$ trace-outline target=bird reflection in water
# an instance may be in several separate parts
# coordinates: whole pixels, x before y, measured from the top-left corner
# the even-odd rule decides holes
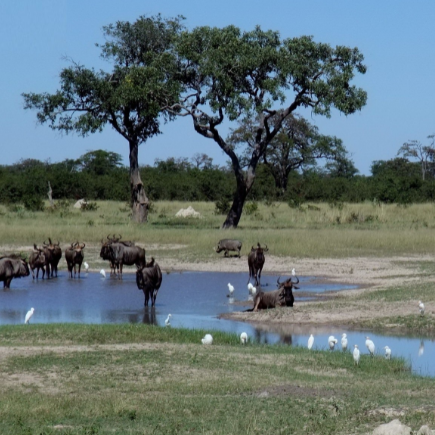
[[[424,351],[424,341],[422,340],[421,339],[420,344],[418,352],[418,356],[421,357],[423,355]]]

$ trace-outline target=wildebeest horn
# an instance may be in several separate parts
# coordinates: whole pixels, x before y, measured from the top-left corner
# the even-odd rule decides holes
[[[51,246],[52,243],[51,238],[48,239]]]
[[[280,285],[281,284],[280,281],[280,275],[277,280],[277,284]]]
[[[84,249],[85,247],[85,243],[83,243],[81,247],[81,249]]]

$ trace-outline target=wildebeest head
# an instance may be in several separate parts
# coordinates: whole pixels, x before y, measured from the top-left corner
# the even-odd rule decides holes
[[[281,294],[286,306],[293,306],[294,301],[293,290],[294,289],[300,289],[296,285],[294,285],[299,283],[299,278],[295,277],[297,281],[293,282],[293,277],[288,278],[288,279],[281,283],[280,280],[280,276],[277,281],[279,289],[281,289]]]
[[[30,258],[33,260],[31,261],[35,263],[44,264],[45,262],[45,258],[44,249],[42,248],[38,248],[36,244],[34,244],[34,248]]]

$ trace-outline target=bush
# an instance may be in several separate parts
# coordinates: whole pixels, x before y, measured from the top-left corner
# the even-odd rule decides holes
[[[25,209],[31,211],[43,211],[45,208],[44,201],[39,197],[32,196],[28,196],[23,198],[23,202],[24,206]]]
[[[214,214],[217,215],[225,215],[229,213],[231,206],[230,201],[225,198],[222,198],[215,202],[215,207]]]

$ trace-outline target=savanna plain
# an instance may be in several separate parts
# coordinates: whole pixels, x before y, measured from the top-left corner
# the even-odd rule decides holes
[[[435,430],[435,379],[413,375],[405,359],[395,358],[389,361],[380,356],[372,358],[363,352],[359,367],[354,366],[351,355],[321,350],[310,351],[303,347],[249,343],[243,346],[236,335],[213,331],[213,346],[202,346],[201,339],[206,331],[156,327],[142,324],[98,325],[70,324],[28,324],[0,326],[0,432],[11,434],[146,434],[195,433],[218,434],[367,434],[381,424],[397,418],[415,430],[425,424]],[[303,328],[310,325],[341,325],[346,328],[380,330],[432,338],[435,333],[435,257],[434,252],[435,204],[387,205],[378,202],[359,204],[303,204],[295,208],[283,203],[248,203],[237,230],[220,230],[225,216],[215,214],[215,204],[208,203],[154,202],[146,225],[131,223],[128,204],[98,201],[89,211],[76,210],[64,200],[42,212],[30,212],[19,206],[0,206],[0,255],[15,253],[29,254],[34,244],[40,245],[50,237],[64,248],[77,241],[86,243],[85,258],[94,272],[108,265],[99,258],[101,242],[116,234],[145,248],[147,258],[154,257],[166,274],[176,270],[245,271],[248,279],[247,255],[252,245],[259,243],[268,247],[263,273],[289,275],[293,266],[299,275],[359,286],[357,290],[344,290],[312,302],[299,302],[297,293],[295,306],[262,311],[232,313],[233,318],[276,328]],[[242,258],[225,258],[212,250],[220,238],[237,238],[243,241]],[[175,218],[177,211],[190,205],[201,214],[201,218]],[[426,303],[426,314],[420,317],[417,306],[420,299]],[[62,259],[59,268],[66,268]]]

